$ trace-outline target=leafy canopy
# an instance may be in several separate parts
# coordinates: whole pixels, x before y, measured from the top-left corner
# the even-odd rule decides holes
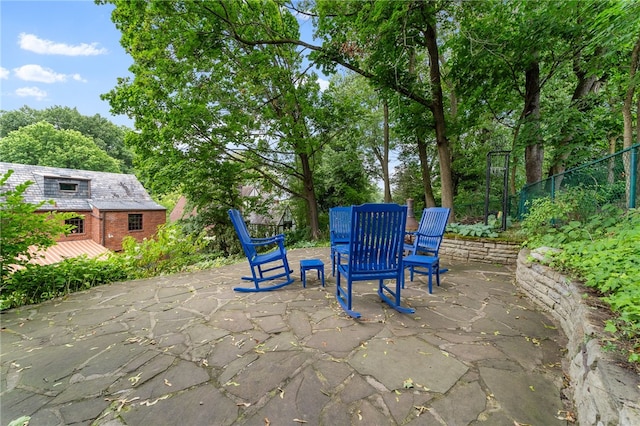
[[[0,152],[2,152],[3,161],[23,164],[109,172],[120,172],[120,167],[118,162],[97,146],[93,140],[74,130],[58,130],[52,124],[45,122],[40,122],[23,127],[11,132],[7,136],[0,139]]]

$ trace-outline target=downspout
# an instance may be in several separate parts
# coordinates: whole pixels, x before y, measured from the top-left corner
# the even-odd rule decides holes
[[[106,225],[105,226],[106,218],[106,213],[104,212],[100,212],[101,228],[101,245],[106,248],[105,243],[106,243],[105,239],[105,235]]]

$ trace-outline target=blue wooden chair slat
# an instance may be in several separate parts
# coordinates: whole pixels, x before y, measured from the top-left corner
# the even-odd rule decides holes
[[[237,209],[230,209],[228,213],[232,222],[245,254],[249,263],[252,275],[244,277],[241,279],[254,282],[254,287],[235,287],[234,290],[241,292],[258,292],[274,290],[290,284],[295,281],[291,276],[292,271],[289,266],[287,258],[287,253],[284,244],[284,235],[280,234],[271,237],[263,238],[253,238],[251,237],[241,214]],[[260,253],[258,249],[272,245],[274,249],[265,253]],[[273,282],[266,285],[260,285],[266,282]]]
[[[437,285],[440,285],[439,251],[450,213],[450,208],[434,207],[425,209],[419,224],[418,229],[414,234],[414,239],[413,244],[405,244],[405,250],[409,254],[403,258],[404,267],[409,269],[410,273],[410,281],[413,281],[414,274],[423,274],[428,275],[428,281],[429,293],[432,293],[432,277],[435,272]]]
[[[400,300],[404,277],[403,258],[403,246],[406,221],[406,206],[400,206],[396,204],[365,204],[358,206],[353,206],[351,213],[351,227],[348,245],[348,259],[345,263],[337,263],[336,299],[343,309],[352,317],[358,318],[362,315],[352,309],[352,290],[354,281],[379,281],[378,294],[381,299],[400,312],[405,313],[414,313],[413,309],[401,306]],[[395,288],[390,288],[384,280],[395,280]],[[342,276],[346,281],[346,288],[341,285]]]
[[[351,207],[335,207],[329,209],[330,239],[332,270],[332,276],[335,276],[336,270],[336,266],[340,261],[341,258],[346,256],[348,252],[348,246],[351,228]]]

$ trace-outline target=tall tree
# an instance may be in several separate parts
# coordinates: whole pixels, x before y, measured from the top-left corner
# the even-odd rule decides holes
[[[133,169],[133,154],[124,144],[125,135],[129,129],[124,126],[118,126],[98,114],[91,116],[85,116],[81,114],[74,108],[55,106],[41,110],[38,110],[25,106],[16,110],[10,111],[0,111],[0,137],[4,137],[10,132],[25,126],[43,121],[51,124],[58,130],[75,130],[93,139],[97,146],[103,150],[111,157],[119,161],[121,172],[131,173]]]
[[[405,97],[426,107],[434,117],[432,122],[438,153],[442,191],[442,205],[453,208],[453,187],[451,167],[451,151],[447,130],[437,31],[439,23],[447,19],[440,3],[435,1],[421,0],[394,2],[375,0],[364,2],[356,0],[339,2],[328,1],[318,1],[318,35],[324,39],[323,48],[317,50],[314,57],[329,70],[339,64],[368,78],[378,87],[392,90]],[[422,68],[415,65],[420,58],[428,68],[426,76]]]
[[[3,161],[25,164],[87,170],[111,172],[118,173],[120,169],[118,162],[98,147],[92,139],[83,135],[79,132],[74,130],[58,130],[51,123],[41,122],[34,124],[28,125],[12,132],[0,139],[0,149]]]
[[[304,200],[307,206],[307,221],[313,237],[319,237],[318,211],[313,179],[314,159],[326,138],[321,137],[325,126],[316,119],[319,88],[315,77],[302,64],[302,56],[295,44],[268,43],[273,39],[299,39],[298,23],[291,13],[276,2],[247,1],[243,2],[174,2],[156,1],[135,3],[116,0],[112,18],[122,33],[121,43],[135,60],[131,68],[134,77],[120,80],[117,87],[105,96],[114,110],[134,118],[138,132],[128,140],[139,153],[153,162],[171,167],[173,181],[182,181],[187,196],[194,182],[186,181],[190,168],[208,169],[210,164],[233,162],[241,164],[266,188],[281,191]]]

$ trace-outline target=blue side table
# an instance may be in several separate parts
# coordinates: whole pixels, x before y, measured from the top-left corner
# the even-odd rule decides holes
[[[317,259],[310,259],[306,260],[300,260],[300,267],[301,279],[304,287],[306,288],[306,270],[317,270],[318,279],[321,279],[322,285],[325,288],[324,264],[321,260]]]

